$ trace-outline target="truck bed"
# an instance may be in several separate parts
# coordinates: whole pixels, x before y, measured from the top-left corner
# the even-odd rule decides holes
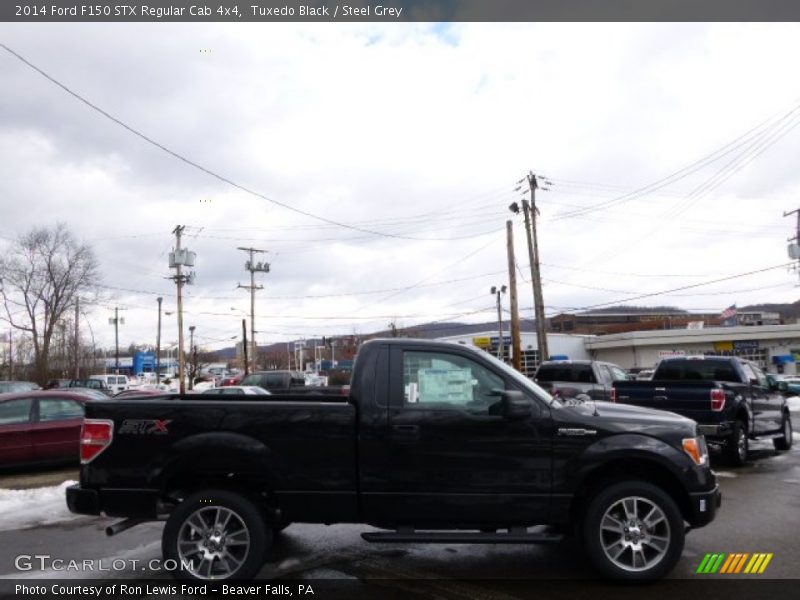
[[[141,498],[143,510],[168,493],[178,492],[183,484],[226,478],[234,485],[239,481],[244,485],[269,477],[269,488],[282,498],[281,506],[298,506],[306,514],[320,514],[320,519],[332,511],[340,521],[342,516],[356,511],[356,410],[344,397],[324,396],[302,395],[206,397],[189,395],[91,402],[86,407],[86,419],[110,419],[114,424],[114,442],[93,460],[90,468],[81,469],[81,485],[88,487],[105,487],[109,480],[128,500],[119,507],[114,489],[104,489],[104,510],[109,514],[131,516],[130,496],[124,489],[140,489],[147,498]],[[228,474],[232,462],[237,465],[236,474]],[[152,508],[148,508],[146,516],[151,516]]]

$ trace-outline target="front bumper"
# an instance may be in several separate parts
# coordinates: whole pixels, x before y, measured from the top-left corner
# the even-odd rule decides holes
[[[110,516],[137,518],[157,518],[158,490],[142,489],[99,489],[83,488],[79,483],[66,488],[66,502],[70,511],[77,514],[96,515],[104,514]]]
[[[690,493],[690,512],[688,520],[691,526],[695,528],[704,526],[714,520],[717,511],[721,505],[722,495],[718,484],[711,491],[695,493]]]

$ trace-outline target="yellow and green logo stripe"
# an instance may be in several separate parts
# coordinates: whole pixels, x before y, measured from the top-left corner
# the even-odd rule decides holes
[[[696,570],[696,574],[762,574],[773,557],[773,553],[707,553]]]

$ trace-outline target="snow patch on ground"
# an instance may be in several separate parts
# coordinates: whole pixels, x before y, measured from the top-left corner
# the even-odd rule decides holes
[[[72,481],[64,481],[61,485],[23,490],[0,489],[0,531],[23,529],[76,519],[82,516],[69,512],[66,503],[65,488],[78,482]]]
[[[796,412],[800,413],[800,396],[792,396],[785,399],[788,407],[791,412]]]

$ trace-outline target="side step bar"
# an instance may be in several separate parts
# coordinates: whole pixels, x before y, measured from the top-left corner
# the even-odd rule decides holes
[[[510,528],[508,532],[438,531],[417,531],[412,528],[405,528],[392,532],[372,532],[362,533],[361,537],[366,541],[372,543],[442,543],[455,544],[459,543],[512,544],[526,544],[555,543],[563,540],[563,535],[546,531],[542,532],[528,532],[526,528]]]

